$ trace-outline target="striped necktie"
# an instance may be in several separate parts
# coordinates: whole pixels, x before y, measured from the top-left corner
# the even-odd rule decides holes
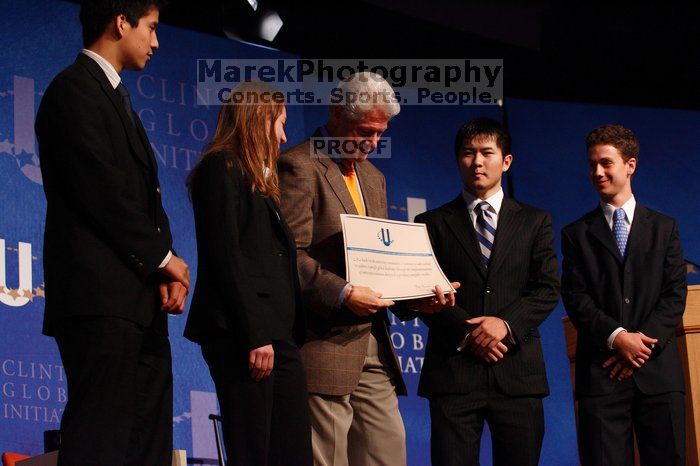
[[[614,212],[613,225],[613,229],[612,229],[614,237],[622,258],[625,258],[626,247],[629,234],[626,223],[626,214],[623,208],[617,208]]]
[[[488,210],[491,206],[488,202],[482,201],[475,207],[476,219],[476,228],[475,228],[484,264],[487,268],[488,265],[495,237],[496,231],[493,214]]]

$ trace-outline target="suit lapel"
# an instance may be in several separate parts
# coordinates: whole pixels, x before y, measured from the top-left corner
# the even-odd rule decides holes
[[[141,121],[139,117],[135,113],[134,118],[138,132],[139,137],[145,150],[147,156],[154,173],[157,176],[158,167],[149,141],[144,128]]]
[[[356,171],[363,197],[367,216],[376,217],[383,217],[384,213],[382,206],[382,201],[384,194],[381,188],[381,178],[372,174],[368,167],[369,161],[355,164]]]
[[[625,258],[629,257],[631,255],[642,254],[649,249],[648,244],[650,238],[648,234],[649,228],[648,209],[638,203],[635,208],[634,216],[627,242]]]
[[[321,157],[317,160],[325,167],[325,172],[324,174],[331,188],[341,203],[346,213],[358,215],[358,213],[344,180],[339,166],[335,161],[327,157]]]
[[[481,253],[476,236],[476,233],[470,220],[469,214],[467,211],[465,203],[460,193],[457,198],[450,203],[448,207],[450,211],[444,220],[457,241],[465,251],[467,255],[474,264],[475,267],[484,278],[486,275],[486,270],[481,257]]]
[[[272,214],[273,221],[279,228],[281,232],[289,251],[295,251],[296,246],[293,234],[282,217],[280,212],[277,206],[274,202],[270,197],[262,197],[258,192],[258,194],[263,200]]]
[[[593,214],[589,222],[589,233],[608,250],[616,259],[620,263],[622,263],[622,258],[607,221],[601,208],[599,207]]]
[[[278,210],[272,199],[269,197],[263,197],[263,196],[259,194],[262,199],[267,206],[272,212],[277,219],[281,218]]]
[[[114,107],[120,118],[127,134],[127,138],[131,147],[137,159],[151,169],[152,164],[146,151],[146,148],[127,114],[118,92],[114,89],[101,68],[92,58],[88,57],[81,52],[77,57],[76,61],[85,67],[88,72],[98,81],[104,92]],[[139,120],[135,115],[135,121]]]
[[[499,267],[508,253],[513,244],[518,238],[518,227],[519,223],[518,215],[521,208],[517,203],[510,199],[504,197],[498,217],[497,228],[488,268],[489,274]]]

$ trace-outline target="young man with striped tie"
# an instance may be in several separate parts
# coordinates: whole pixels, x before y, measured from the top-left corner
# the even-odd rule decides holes
[[[587,137],[589,176],[601,199],[600,205],[562,230],[563,273],[562,296],[567,311],[578,331],[576,358],[576,393],[579,411],[579,448],[582,465],[633,465],[633,431],[636,436],[642,465],[685,465],[684,440],[684,379],[674,333],[685,309],[686,273],[676,220],[637,204],[630,184],[637,167],[640,145],[631,130],[618,125],[605,125],[594,130]]]
[[[505,197],[501,185],[502,176],[512,164],[510,136],[497,121],[478,117],[462,126],[455,137],[455,156],[464,186],[462,192],[451,202],[417,217],[416,221],[427,225],[437,259],[448,278],[462,284],[455,306],[422,318],[430,326],[427,347],[418,393],[429,399],[431,418],[431,453],[433,465],[478,465],[480,443],[484,422],[488,423],[491,434],[494,465],[537,465],[544,432],[542,398],[549,394],[538,328],[556,306],[559,298],[559,280],[551,217],[546,212]]]

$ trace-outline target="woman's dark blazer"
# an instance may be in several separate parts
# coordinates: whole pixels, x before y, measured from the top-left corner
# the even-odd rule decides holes
[[[196,169],[192,179],[191,193],[195,219],[198,253],[197,280],[185,330],[185,337],[199,344],[210,336],[232,336],[247,351],[269,344],[274,340],[289,340],[300,346],[304,341],[305,318],[301,302],[296,264],[296,249],[292,234],[272,199],[263,197],[257,190],[251,190],[251,183],[238,164],[236,154],[224,152],[207,155]]]

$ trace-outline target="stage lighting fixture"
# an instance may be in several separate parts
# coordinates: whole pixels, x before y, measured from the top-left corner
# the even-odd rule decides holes
[[[222,3],[223,25],[223,32],[227,37],[261,45],[269,45],[275,39],[283,25],[283,21],[279,14],[274,7],[274,2],[263,0],[229,0]]]
[[[279,15],[274,11],[266,11],[260,23],[259,34],[262,38],[270,42],[272,42],[282,27],[283,26],[283,22]]]

